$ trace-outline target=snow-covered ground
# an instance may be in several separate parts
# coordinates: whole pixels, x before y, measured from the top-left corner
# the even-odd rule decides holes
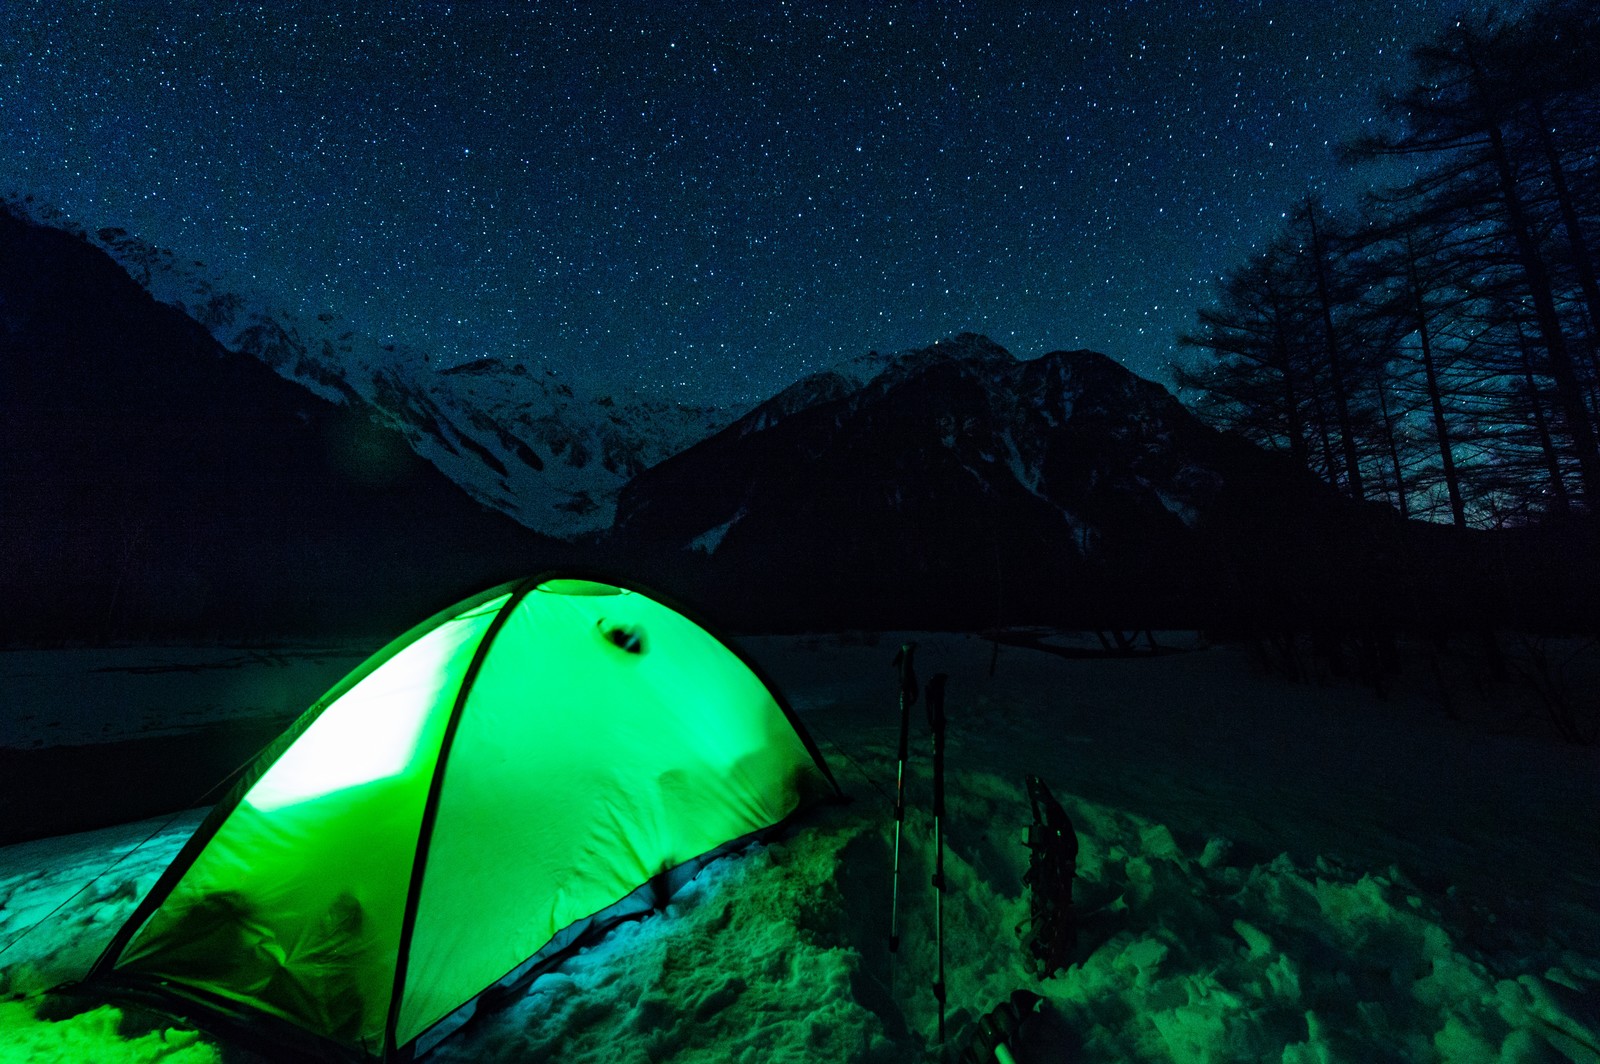
[[[365,658],[371,647],[320,645],[242,648],[171,646],[0,650],[0,690],[5,706],[0,715],[0,747],[20,749],[100,743],[175,733],[206,725],[250,719],[291,720]]]
[[[479,1018],[435,1053],[443,1061],[896,1061],[925,1059],[936,1025],[928,727],[916,709],[901,952],[893,965],[887,947],[896,715],[892,655],[902,638],[916,638],[920,673],[948,672],[950,721],[945,924],[952,1048],[959,1048],[976,1018],[1024,986],[1045,997],[1019,1048],[1020,1061],[1600,1061],[1600,757],[1532,734],[1495,734],[1492,715],[1457,722],[1441,712],[1436,681],[1413,664],[1387,701],[1345,681],[1296,685],[1259,669],[1244,647],[1199,647],[1191,636],[1162,636],[1192,652],[1142,659],[1071,659],[1005,646],[990,676],[992,644],[971,635],[764,637],[745,644],[807,722],[853,802],[820,810],[784,836],[713,864],[660,915],[623,925],[534,984],[526,999]],[[1,848],[0,1060],[211,1060],[224,1054],[212,1041],[104,1006],[77,1014],[40,991],[81,973],[197,821],[190,813],[168,824],[154,822]],[[1083,922],[1077,964],[1047,980],[1030,974],[1017,930],[1028,915],[1025,772],[1041,774],[1073,817],[1081,842],[1076,895]],[[1494,703],[1463,674],[1453,705]]]

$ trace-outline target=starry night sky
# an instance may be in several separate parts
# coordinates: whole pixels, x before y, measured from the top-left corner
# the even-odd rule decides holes
[[[225,285],[302,314],[333,311],[365,334],[428,352],[447,365],[487,355],[533,360],[589,384],[631,383],[686,399],[758,399],[805,373],[871,349],[895,351],[967,330],[986,333],[1025,358],[1059,348],[1093,347],[1158,380],[1217,273],[1239,262],[1309,187],[1345,202],[1374,176],[1337,165],[1331,149],[1376,114],[1376,93],[1406,75],[1405,49],[1441,28],[1463,0],[1127,0],[1105,4],[725,2],[697,3],[435,3],[7,0],[0,44],[0,190],[32,194],[90,228],[118,226],[207,265]]]

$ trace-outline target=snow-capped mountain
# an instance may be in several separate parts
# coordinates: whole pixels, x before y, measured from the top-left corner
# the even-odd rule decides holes
[[[1077,534],[1081,551],[1100,537],[1101,525],[1132,509],[1155,521],[1190,527],[1220,486],[1220,474],[1174,446],[1175,436],[1206,434],[1168,392],[1093,351],[1059,352],[1023,362],[986,337],[966,334],[894,357],[863,382],[833,370],[807,377],[750,411],[720,433],[640,476],[624,492],[617,525],[620,532],[644,531],[714,552],[750,513],[799,487],[825,495],[835,490],[821,469],[855,470],[848,480],[873,479],[879,490],[873,501],[889,513],[915,505],[917,492],[953,501],[969,491],[1001,500],[1013,497]],[[800,477],[802,467],[817,462],[813,475]],[[707,487],[689,491],[690,481]]]
[[[355,400],[338,406],[271,371],[257,359],[227,350],[191,318],[158,301],[82,237],[24,221],[0,210],[0,484],[0,629],[8,636],[146,636],[180,632],[247,634],[380,629],[413,621],[458,595],[549,563],[566,548],[473,501]]]
[[[948,599],[950,616],[968,624],[1039,613],[1070,586],[1074,608],[1193,605],[1229,578],[1215,551],[1222,542],[1248,542],[1263,526],[1306,526],[1287,507],[1315,510],[1329,497],[1260,452],[1199,424],[1169,393],[1094,352],[1058,352],[1023,362],[986,338],[968,334],[900,354],[866,353],[796,382],[747,412],[653,401],[631,395],[591,396],[529,361],[488,359],[442,368],[423,353],[380,344],[326,314],[308,318],[266,308],[210,284],[202,273],[118,230],[102,230],[95,238],[157,299],[190,315],[225,346],[248,353],[290,379],[339,404],[369,404],[422,455],[476,500],[542,533],[577,541],[598,535],[665,583],[731,610],[750,587],[765,587],[764,605],[792,605],[791,618],[829,600],[855,601],[851,623],[927,621],[926,610],[906,614],[907,580],[926,580],[920,596]],[[1280,571],[1322,551],[1320,542],[1273,555]],[[1259,583],[1262,559],[1251,556],[1245,577]]]
[[[390,415],[415,448],[480,500],[547,534],[569,537],[610,527],[618,492],[634,475],[723,427],[738,411],[654,400],[636,394],[585,396],[550,372],[522,364],[486,358],[437,372],[385,369],[373,374],[373,401]]]
[[[104,248],[155,298],[189,314],[227,348],[254,355],[282,375],[337,403],[360,399],[372,405],[414,448],[476,499],[545,534],[573,538],[611,526],[617,493],[632,476],[725,426],[743,409],[669,402],[629,390],[589,394],[547,369],[520,361],[488,358],[441,368],[427,354],[366,338],[330,313],[307,318],[216,288],[199,262],[188,264],[120,229],[108,228],[84,235]]]
[[[617,493],[632,476],[724,426],[739,411],[654,400],[635,394],[586,396],[548,369],[491,358],[439,369],[420,353],[394,349],[348,331],[336,332],[336,321],[323,315],[310,325],[283,314],[256,309],[227,318],[213,313],[196,316],[229,346],[255,355],[282,374],[328,396],[358,396],[375,406],[415,449],[480,502],[500,510],[539,532],[569,538],[601,530],[611,525]]]
[[[1293,480],[1268,457],[1201,425],[1170,393],[1093,351],[1059,352],[1023,362],[987,338],[969,334],[860,367],[857,377],[835,371],[807,377],[704,441],[638,475],[621,493],[615,534],[620,542],[682,552],[685,566],[699,565],[720,600],[746,591],[780,601],[876,603],[890,615],[909,598],[908,581],[927,581],[918,599],[942,598],[969,624],[979,602],[995,620],[1037,611],[1069,587],[1079,604],[1192,597],[1200,550],[1221,514],[1242,512],[1233,496],[1249,496],[1243,512],[1271,513],[1273,491]]]

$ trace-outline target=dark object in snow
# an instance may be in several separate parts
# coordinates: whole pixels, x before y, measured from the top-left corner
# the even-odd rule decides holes
[[[901,841],[905,809],[904,788],[911,706],[918,697],[917,683],[913,663],[916,646],[915,642],[902,645],[892,663],[898,673],[900,720],[896,790],[894,813],[895,820],[892,873],[891,916],[889,948],[891,954],[898,952],[898,885],[900,866]]]
[[[938,1043],[944,1046],[946,1023],[946,991],[943,931],[943,898],[945,893],[943,820],[944,814],[944,756],[946,725],[944,706],[944,691],[948,676],[940,672],[929,680],[925,697],[925,705],[933,737],[933,811],[935,868],[932,880],[935,893],[937,967],[933,990],[938,1006]]]
[[[1023,879],[1030,890],[1030,914],[1027,938],[1028,952],[1041,978],[1047,978],[1066,965],[1076,941],[1076,924],[1072,907],[1072,882],[1074,877],[1078,843],[1074,828],[1064,809],[1039,777],[1028,775],[1026,784],[1033,815],[1026,842],[1030,852],[1030,866]]]
[[[1009,998],[979,1020],[968,1044],[960,1058],[960,1064],[1015,1064],[1020,1059],[1016,1056],[1014,1044],[1023,1022],[1034,1013],[1042,999],[1040,995],[1025,989],[1017,989]]]

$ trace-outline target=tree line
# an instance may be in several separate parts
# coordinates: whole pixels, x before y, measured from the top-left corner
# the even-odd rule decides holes
[[[1223,276],[1212,304],[1198,310],[1199,327],[1179,340],[1200,356],[1173,374],[1207,419],[1291,459],[1358,501],[1387,501],[1404,516],[1478,527],[1529,524],[1596,509],[1600,491],[1600,299],[1595,242],[1600,231],[1600,9],[1589,0],[1542,0],[1515,17],[1491,15],[1457,21],[1413,51],[1410,84],[1383,99],[1380,130],[1343,147],[1350,163],[1398,157],[1414,164],[1409,182],[1368,192],[1359,208],[1336,213],[1311,194],[1296,205],[1267,247]]]

